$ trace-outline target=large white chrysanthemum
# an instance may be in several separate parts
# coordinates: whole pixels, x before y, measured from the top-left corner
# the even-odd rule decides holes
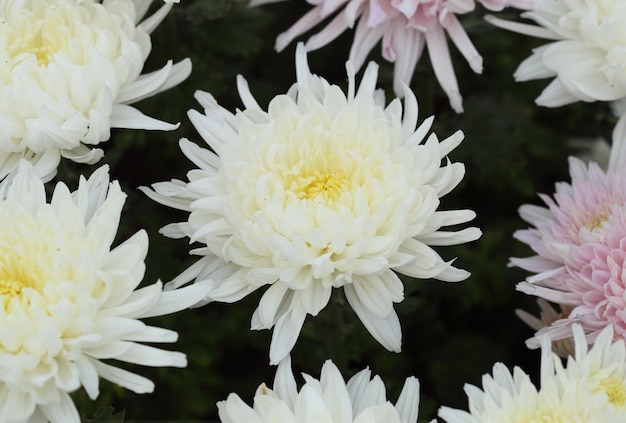
[[[469,384],[464,387],[469,401],[469,411],[442,406],[438,415],[447,423],[536,423],[540,422],[561,423],[618,423],[626,421],[626,384],[625,380],[626,358],[623,341],[611,346],[612,332],[610,328],[604,331],[599,341],[587,355],[587,342],[580,326],[574,325],[573,329],[576,347],[576,358],[570,357],[565,368],[559,358],[551,350],[549,337],[542,337],[542,346],[540,388],[535,387],[527,374],[517,367],[511,372],[500,362],[493,367],[493,375],[483,375],[482,389]]]
[[[419,381],[413,377],[407,378],[397,402],[394,407],[386,398],[384,382],[377,376],[371,377],[370,369],[365,369],[356,374],[346,383],[335,365],[329,360],[322,366],[320,380],[304,374],[305,383],[299,391],[290,367],[290,359],[286,358],[278,367],[273,389],[269,389],[265,384],[261,384],[255,394],[253,407],[248,406],[237,394],[230,394],[226,400],[217,403],[221,423],[301,423],[314,421],[320,423],[417,423],[419,407]]]
[[[206,301],[235,302],[264,285],[268,286],[252,319],[252,329],[275,328],[270,349],[270,362],[275,364],[285,357],[294,345],[307,314],[316,315],[327,305],[333,288],[343,287],[347,300],[371,334],[389,350],[401,350],[401,328],[392,304],[403,301],[403,284],[394,271],[413,277],[460,281],[470,274],[450,266],[430,246],[461,244],[478,238],[481,231],[472,227],[454,232],[440,231],[443,226],[461,224],[475,218],[470,210],[438,211],[439,199],[454,188],[465,174],[462,163],[451,163],[445,156],[464,139],[460,131],[440,142],[433,133],[424,141],[432,122],[431,117],[416,129],[418,106],[414,95],[407,87],[404,114],[399,99],[385,107],[382,92],[375,92],[377,69],[373,63],[368,67],[360,87],[356,87],[353,68],[348,61],[348,93],[309,72],[304,47],[300,43],[296,55],[297,82],[287,94],[275,97],[264,112],[251,95],[244,79],[239,77],[238,88],[246,109],[233,114],[220,107],[207,92],[196,96],[205,109],[205,115],[192,110],[188,115],[214,153],[183,139],[180,144],[184,154],[200,168],[189,172],[189,182],[177,181],[158,183],[145,193],[158,202],[191,212],[188,222],[165,226],[162,233],[171,237],[186,237],[203,245],[192,252],[203,257],[172,282],[177,287],[193,280],[214,279],[215,287]]]
[[[54,176],[61,157],[84,163],[96,163],[102,156],[102,150],[93,147],[109,139],[111,128],[173,130],[177,126],[148,117],[129,104],[163,91],[179,83],[187,77],[191,70],[190,60],[186,59],[176,64],[169,62],[160,70],[141,75],[144,63],[151,49],[150,33],[168,13],[173,4],[165,4],[153,15],[138,24],[153,0],[12,0],[0,0],[0,106],[0,179],[14,169],[21,158],[35,162],[37,171],[46,180]]]
[[[78,190],[72,193],[61,182],[55,187],[51,202],[47,203],[43,184],[28,162],[22,161],[15,173],[0,186],[0,356],[0,423],[79,423],[79,416],[68,394],[83,386],[92,399],[98,395],[99,376],[138,393],[152,392],[153,382],[100,360],[111,359],[151,366],[187,366],[184,354],[143,345],[138,342],[176,342],[177,332],[145,325],[138,319],[175,312],[193,304],[207,293],[207,285],[197,284],[181,291],[163,292],[161,282],[135,290],[144,276],[148,238],[142,230],[115,248],[110,248],[116,234],[125,195],[116,182],[110,183],[106,167],[99,168],[88,180],[81,178]]]
[[[546,45],[535,49],[530,57],[523,62],[515,73],[515,78],[520,81],[556,77],[537,99],[537,104],[550,107],[556,107],[578,101],[612,101],[626,97],[626,29],[623,24],[626,20],[626,3],[619,0],[540,0],[535,10],[523,13],[522,16],[534,20],[538,26],[506,21],[490,17],[489,21],[500,27],[520,33],[554,41]]]

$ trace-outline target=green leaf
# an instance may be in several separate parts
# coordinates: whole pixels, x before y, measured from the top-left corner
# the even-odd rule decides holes
[[[118,413],[114,414],[114,408],[109,406],[104,406],[106,407],[101,407],[97,410],[92,419],[83,419],[83,423],[124,423],[124,418],[125,412],[123,410]]]

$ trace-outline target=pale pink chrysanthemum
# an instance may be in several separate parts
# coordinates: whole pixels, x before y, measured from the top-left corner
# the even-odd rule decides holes
[[[528,294],[537,296],[570,309],[569,315],[555,321],[540,330],[527,344],[531,347],[539,347],[538,336],[547,333],[554,341],[571,337],[571,324],[580,323],[587,334],[589,343],[593,343],[599,332],[607,325],[614,324],[616,335],[625,336],[626,322],[626,302],[624,298],[626,275],[622,278],[626,245],[622,240],[626,237],[626,178],[624,146],[626,139],[626,116],[621,118],[613,133],[613,143],[608,168],[605,172],[595,163],[585,164],[577,158],[570,158],[570,171],[572,183],[557,183],[554,198],[544,195],[540,196],[548,207],[525,205],[519,210],[523,219],[532,224],[534,228],[518,231],[514,236],[531,247],[538,254],[528,258],[511,258],[511,265],[517,266],[536,274],[519,284],[517,289]]]
[[[330,23],[306,42],[306,49],[311,51],[327,45],[347,29],[356,26],[353,43],[348,57],[358,71],[375,45],[382,39],[382,54],[385,59],[394,63],[394,91],[399,96],[403,95],[403,84],[409,85],[416,65],[426,45],[437,80],[449,98],[452,108],[459,113],[463,111],[462,102],[446,39],[447,34],[475,73],[482,73],[482,58],[467,35],[456,15],[469,13],[474,10],[477,1],[489,10],[499,11],[508,6],[526,10],[533,8],[537,0],[333,0],[306,0],[315,7],[276,39],[276,48],[279,52],[295,39],[335,13]],[[251,7],[284,0],[250,0]]]

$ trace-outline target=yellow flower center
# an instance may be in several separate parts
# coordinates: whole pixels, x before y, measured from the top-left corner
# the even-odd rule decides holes
[[[35,280],[35,275],[31,272],[27,271],[25,267],[21,265],[21,258],[16,254],[3,249],[0,259],[0,298],[5,310],[13,299],[21,300],[21,296],[23,288],[32,288],[36,286]]]
[[[21,293],[21,289],[25,286],[24,283],[18,280],[0,280],[0,295],[16,296]]]
[[[608,219],[610,215],[610,211],[606,209],[603,209],[596,214],[591,220],[584,225],[589,231],[593,231],[601,227]]]
[[[9,54],[14,60],[16,65],[30,55],[35,55],[38,65],[47,66],[53,54],[63,49],[66,43],[66,37],[62,32],[63,27],[59,28],[59,22],[55,22],[53,18],[42,21],[31,15],[24,18],[18,27],[18,30],[13,32],[9,37]]]
[[[347,188],[345,181],[345,178],[339,176],[335,173],[330,174],[322,174],[307,178],[303,177],[299,179],[299,186],[295,190],[299,199],[307,199],[311,200],[321,196],[326,203],[336,200]]]
[[[610,403],[615,406],[622,407],[626,406],[626,384],[619,378],[615,376],[610,376],[600,381],[598,390],[605,392],[607,395]]]

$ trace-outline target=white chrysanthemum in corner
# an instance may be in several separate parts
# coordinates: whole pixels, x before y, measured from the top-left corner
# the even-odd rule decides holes
[[[438,415],[447,423],[474,423],[487,422],[510,423],[550,422],[561,423],[618,423],[626,421],[626,357],[623,339],[611,346],[612,334],[610,327],[605,329],[592,349],[588,353],[586,338],[580,326],[574,324],[573,328],[576,353],[575,358],[570,356],[564,369],[560,359],[552,352],[549,338],[545,336],[541,339],[542,356],[541,361],[540,388],[535,387],[527,374],[517,367],[511,372],[500,362],[493,367],[493,375],[484,375],[482,381],[483,389],[468,384],[464,388],[469,400],[469,411],[455,409],[448,407],[441,407]]]
[[[407,378],[395,407],[386,398],[384,382],[377,376],[371,377],[370,369],[365,369],[353,376],[346,384],[336,366],[328,359],[323,366],[319,380],[304,374],[305,383],[299,391],[290,367],[290,360],[288,356],[278,367],[273,390],[268,388],[265,384],[261,384],[255,394],[253,407],[248,406],[237,394],[230,394],[227,399],[217,403],[221,423],[270,423],[275,422],[290,423],[314,421],[320,423],[417,423],[419,407],[419,381],[413,377]]]
[[[536,22],[537,26],[501,20],[493,17],[488,17],[489,21],[502,28],[528,35],[553,41],[534,50],[531,56],[520,65],[515,74],[515,78],[520,81],[554,77],[554,79],[537,99],[537,104],[549,107],[556,107],[575,102],[612,101],[626,97],[626,31],[623,26],[626,21],[626,3],[618,0],[540,0],[535,10],[520,15]]]
[[[609,325],[601,331],[591,348],[588,347],[588,341],[582,327],[576,324],[572,328],[574,343],[576,347],[575,354],[568,359],[567,366],[563,372],[562,384],[584,383],[591,392],[600,394],[602,407],[608,409],[613,413],[621,415],[624,422],[626,417],[626,348],[624,339],[619,335],[615,334],[613,325]]]
[[[37,172],[46,180],[53,177],[61,157],[84,163],[95,163],[102,157],[103,151],[95,146],[109,139],[111,128],[171,130],[177,126],[148,117],[129,104],[163,91],[183,81],[192,70],[189,59],[174,64],[170,61],[160,70],[145,74],[141,74],[146,59],[151,49],[150,33],[167,14],[173,5],[165,4],[156,13],[137,24],[146,12],[153,0],[1,0],[0,8],[0,113],[0,179],[16,168],[19,159],[27,159],[35,163]]]
[[[172,282],[177,287],[193,280],[214,279],[215,287],[206,301],[234,302],[261,287],[268,286],[252,319],[252,329],[275,328],[270,348],[270,362],[277,365],[293,348],[307,314],[316,315],[328,304],[332,289],[343,287],[347,300],[371,334],[388,350],[401,350],[401,328],[392,304],[403,301],[403,284],[393,270],[411,277],[459,281],[470,275],[443,260],[430,246],[454,245],[478,239],[480,232],[476,227],[452,232],[439,230],[443,227],[471,221],[476,214],[470,210],[438,211],[439,198],[451,191],[462,179],[465,171],[462,163],[451,163],[445,156],[464,139],[461,131],[440,142],[433,133],[425,139],[432,123],[432,116],[416,129],[418,108],[414,94],[406,87],[405,111],[397,98],[385,108],[382,92],[375,92],[377,68],[372,62],[357,90],[352,65],[348,62],[348,94],[309,71],[305,49],[300,43],[296,55],[297,82],[287,94],[275,97],[264,112],[253,98],[243,77],[238,80],[239,91],[246,108],[234,115],[219,106],[207,92],[196,96],[205,109],[205,115],[192,110],[188,115],[213,152],[183,139],[180,144],[184,154],[200,168],[189,172],[189,182],[177,181],[158,183],[145,193],[158,202],[190,212],[189,221],[166,226],[162,232],[169,237],[186,237],[203,245],[192,252],[203,257]]]
[[[78,190],[72,193],[61,182],[55,187],[51,202],[47,203],[43,184],[27,161],[22,161],[15,173],[0,186],[0,338],[0,421],[4,423],[79,423],[80,418],[68,393],[83,387],[92,399],[98,396],[99,376],[138,393],[152,392],[154,384],[145,378],[101,361],[111,359],[151,366],[187,366],[184,354],[143,345],[138,342],[176,342],[177,332],[147,325],[137,319],[168,314],[190,306],[207,293],[207,285],[197,284],[180,291],[162,292],[161,281],[136,290],[144,275],[148,238],[143,230],[112,249],[125,196],[116,182],[110,183],[106,167],[99,168],[88,180],[81,178]]]

